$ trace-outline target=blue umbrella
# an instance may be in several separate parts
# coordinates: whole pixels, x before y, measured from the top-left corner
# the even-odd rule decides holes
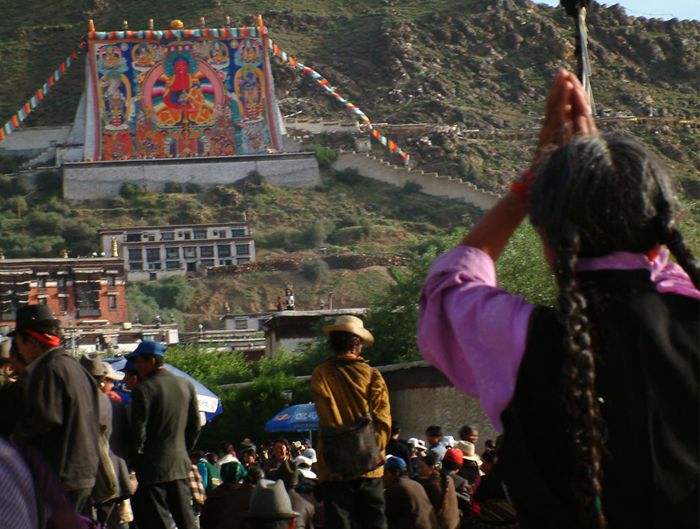
[[[222,412],[222,406],[219,397],[198,381],[190,376],[186,373],[169,364],[164,364],[165,368],[172,373],[188,380],[194,385],[197,396],[200,413],[203,413],[207,422]],[[105,359],[106,362],[110,363],[115,371],[123,372],[126,362],[124,356]],[[130,392],[124,388],[122,383],[115,384],[115,389],[122,397],[126,404],[130,398]]]
[[[292,405],[278,413],[265,424],[265,432],[305,431],[317,430],[319,425],[319,420],[314,403]]]

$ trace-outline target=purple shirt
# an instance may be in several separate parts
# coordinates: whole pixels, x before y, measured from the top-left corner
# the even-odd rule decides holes
[[[528,322],[534,306],[523,299],[498,288],[494,263],[488,255],[477,248],[460,246],[446,253],[433,263],[421,292],[417,337],[419,349],[426,360],[444,373],[456,387],[468,395],[479,398],[482,408],[498,432],[502,431],[500,416],[509,403],[514,393],[519,367],[526,349]],[[683,270],[677,265],[668,261],[669,250],[663,248],[651,263],[644,254],[620,252],[597,258],[580,259],[578,271],[648,269],[658,292],[677,294],[700,299],[700,294]]]

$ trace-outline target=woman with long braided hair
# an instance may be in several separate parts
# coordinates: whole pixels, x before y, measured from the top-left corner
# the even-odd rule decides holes
[[[438,259],[431,268],[421,294],[418,342],[423,356],[446,374],[460,390],[479,398],[488,417],[503,434],[495,470],[507,485],[523,529],[700,528],[700,390],[700,271],[673,220],[673,196],[667,177],[655,159],[641,146],[627,139],[598,135],[582,86],[571,72],[560,71],[550,93],[532,168],[474,227],[459,246]],[[537,307],[496,287],[494,263],[528,212],[558,284],[558,308]]]

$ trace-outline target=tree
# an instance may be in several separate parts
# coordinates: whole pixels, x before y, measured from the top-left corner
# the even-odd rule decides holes
[[[421,359],[415,337],[418,314],[419,293],[430,266],[436,257],[456,245],[463,236],[460,232],[432,240],[416,249],[414,260],[406,273],[393,272],[397,283],[389,287],[375,300],[367,320],[367,326],[375,336],[375,345],[364,354],[376,365],[410,361]],[[552,275],[543,257],[538,237],[530,224],[524,224],[515,233],[496,264],[498,280],[501,287],[515,294],[521,295],[531,303],[549,305],[554,303],[556,290]]]

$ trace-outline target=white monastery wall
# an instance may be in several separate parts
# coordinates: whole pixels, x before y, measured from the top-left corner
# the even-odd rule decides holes
[[[63,183],[64,197],[68,200],[86,200],[117,196],[121,187],[124,183],[131,183],[153,191],[162,191],[168,181],[180,184],[194,183],[204,187],[214,185],[229,184],[245,178],[251,171],[258,171],[269,184],[286,187],[312,187],[321,183],[319,169],[315,156],[311,153],[229,157],[214,159],[146,160],[118,162],[78,163],[64,164],[63,169]]]

